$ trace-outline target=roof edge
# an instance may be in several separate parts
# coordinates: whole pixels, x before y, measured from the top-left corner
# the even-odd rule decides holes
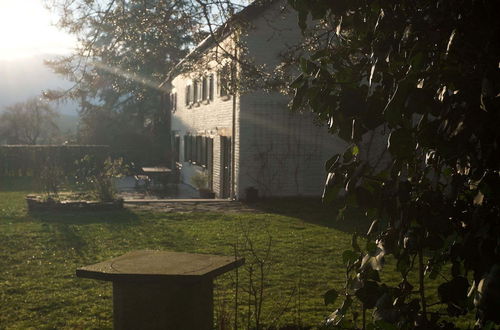
[[[162,89],[173,79],[174,75],[181,73],[183,64],[204,53],[209,48],[217,43],[217,39],[226,37],[231,33],[231,29],[234,25],[243,21],[250,21],[256,18],[261,12],[265,10],[271,5],[282,0],[256,0],[250,4],[239,12],[230,17],[225,23],[214,31],[197,45],[193,50],[174,66],[168,73],[166,79],[158,87]]]

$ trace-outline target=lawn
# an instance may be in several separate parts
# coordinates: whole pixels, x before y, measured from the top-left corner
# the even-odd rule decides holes
[[[318,201],[297,201],[285,200],[259,204],[257,213],[170,213],[132,209],[112,212],[55,214],[51,213],[27,214],[24,196],[31,191],[30,185],[8,182],[0,180],[0,328],[27,329],[64,328],[99,329],[112,327],[112,292],[110,283],[76,278],[75,268],[102,261],[136,249],[152,249],[242,256],[246,258],[246,266],[218,278],[215,288],[215,318],[218,325],[233,324],[235,316],[235,293],[238,286],[238,328],[244,329],[255,326],[257,317],[265,326],[281,326],[286,324],[317,325],[331,312],[332,306],[324,307],[322,295],[329,288],[343,288],[344,270],[341,254],[350,244],[350,230],[365,230],[365,224],[355,222],[339,223],[332,219],[331,211],[322,207]],[[262,305],[255,304],[253,291],[258,297],[262,291]],[[385,279],[396,278],[397,274],[388,272]]]
[[[104,282],[75,278],[75,268],[105,260],[135,249],[155,249],[229,255],[237,254],[247,258],[247,264],[238,271],[239,312],[238,321],[241,328],[255,324],[256,314],[253,300],[248,304],[250,283],[260,292],[261,264],[264,271],[263,300],[260,319],[265,325],[299,324],[316,325],[328,314],[329,308],[324,308],[322,293],[331,286],[342,287],[343,271],[340,255],[349,244],[349,234],[325,225],[329,213],[305,202],[291,209],[287,201],[262,206],[261,213],[165,213],[127,209],[117,212],[52,214],[52,213],[27,214],[24,196],[31,191],[29,183],[17,184],[3,180],[0,190],[0,310],[0,328],[112,328],[111,284]],[[218,278],[215,290],[217,323],[234,322],[236,271]],[[317,211],[311,213],[311,206]]]

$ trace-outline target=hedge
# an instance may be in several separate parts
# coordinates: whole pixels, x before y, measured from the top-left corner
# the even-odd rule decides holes
[[[6,145],[0,147],[0,176],[37,176],[45,166],[54,165],[58,166],[65,173],[73,173],[75,169],[75,162],[87,155],[91,155],[103,159],[109,156],[112,156],[110,147],[106,145]]]

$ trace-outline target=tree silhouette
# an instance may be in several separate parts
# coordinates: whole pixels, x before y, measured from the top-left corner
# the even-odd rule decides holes
[[[334,155],[327,165],[329,177],[324,196],[325,201],[337,204],[341,215],[359,207],[373,223],[366,237],[366,248],[361,248],[354,236],[352,249],[344,252],[347,274],[344,302],[331,316],[328,323],[333,327],[349,327],[348,312],[354,297],[362,302],[363,328],[367,327],[366,310],[373,309],[373,327],[378,328],[453,328],[452,322],[441,320],[442,313],[457,317],[475,308],[478,327],[489,327],[488,322],[499,322],[500,282],[500,197],[498,190],[500,179],[500,69],[500,24],[495,14],[500,10],[499,1],[476,0],[446,1],[355,1],[289,0],[290,4],[298,11],[299,24],[309,38],[312,54],[301,59],[301,74],[292,86],[295,90],[294,108],[308,107],[330,126],[332,131],[352,144],[344,154]],[[397,287],[382,283],[378,274],[385,255],[394,255],[401,280]],[[438,301],[430,301],[426,283],[429,278],[443,282],[438,287]],[[417,273],[417,283],[410,284],[411,273]],[[450,265],[450,274],[445,274],[446,265]]]

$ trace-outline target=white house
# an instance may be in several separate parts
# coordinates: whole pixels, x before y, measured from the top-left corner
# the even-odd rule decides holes
[[[291,98],[276,92],[271,92],[261,89],[233,93],[229,83],[246,78],[245,63],[250,63],[272,76],[284,61],[282,55],[291,47],[300,43],[301,34],[297,24],[297,14],[286,5],[286,1],[276,0],[263,3],[256,1],[241,11],[223,27],[205,40],[175,68],[162,86],[169,94],[171,111],[171,131],[174,137],[173,144],[174,158],[181,170],[181,180],[189,185],[194,173],[205,172],[209,178],[209,186],[219,198],[245,199],[248,187],[257,189],[260,197],[296,196],[321,196],[326,176],[324,164],[329,157],[344,150],[345,142],[327,132],[327,128],[315,125],[311,113],[292,113],[287,106]],[[205,60],[204,65],[192,66],[187,64]]]

